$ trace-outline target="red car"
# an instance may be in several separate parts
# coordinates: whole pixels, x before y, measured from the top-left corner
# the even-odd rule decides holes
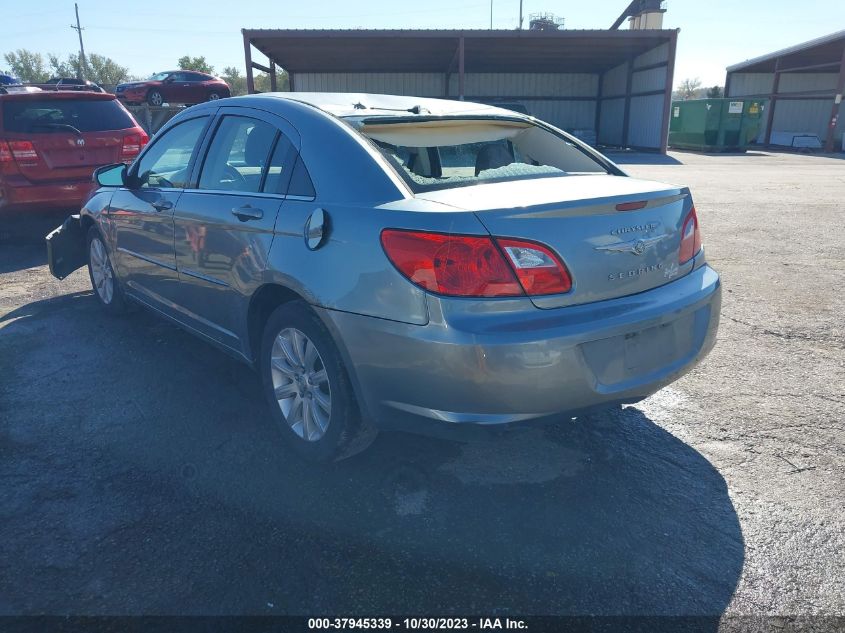
[[[25,91],[0,90],[0,209],[11,207],[80,207],[92,188],[92,172],[99,166],[120,162],[131,163],[148,141],[148,136],[131,115],[111,94],[81,91],[41,91],[33,88]]]
[[[129,104],[139,104],[145,102],[153,106],[160,106],[165,103],[176,104],[194,104],[230,96],[230,89],[227,83],[221,79],[208,74],[195,71],[179,70],[161,72],[144,81],[124,83],[119,84],[114,91],[118,98]]]

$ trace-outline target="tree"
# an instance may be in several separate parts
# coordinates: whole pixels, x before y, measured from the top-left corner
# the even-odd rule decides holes
[[[242,95],[247,93],[246,77],[235,67],[225,67],[220,77],[229,84],[232,96]],[[255,72],[253,78],[256,92],[269,92],[271,89],[270,75],[262,72]],[[289,84],[288,76],[285,71],[277,73],[277,90],[282,91],[287,91]]]
[[[49,63],[52,77],[78,77],[80,69],[78,55],[69,55],[66,61],[62,61],[57,55],[52,54],[48,54]]]
[[[708,91],[706,94],[707,98],[723,98],[723,90],[721,86],[714,86],[706,90]]]
[[[687,78],[681,82],[676,92],[677,97],[682,100],[687,100],[695,98],[698,91],[702,84],[698,78]]]
[[[80,69],[80,57],[76,54],[70,54],[64,62],[56,55],[48,54],[49,64],[54,77],[82,77],[95,83],[108,86],[115,85],[129,79],[129,70],[116,62],[112,59],[96,53],[87,54],[85,69]]]
[[[40,53],[34,53],[26,49],[18,49],[17,51],[9,52],[4,54],[4,58],[8,64],[13,75],[17,76],[22,82],[29,83],[41,83],[49,79],[49,74],[46,69],[44,63],[44,59]]]
[[[214,68],[205,60],[207,59],[203,56],[192,57],[188,55],[179,58],[178,63],[179,69],[190,70],[210,74],[214,74]]]
[[[86,78],[100,85],[115,85],[130,79],[129,68],[120,65],[112,59],[95,53],[93,53],[87,56],[88,66],[86,73]]]
[[[230,89],[232,96],[242,95],[247,93],[246,79],[236,67],[227,67],[223,69],[221,77],[230,87]]]

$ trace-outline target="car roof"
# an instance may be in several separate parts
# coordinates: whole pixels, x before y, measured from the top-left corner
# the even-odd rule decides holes
[[[174,70],[156,71],[153,75],[165,73],[180,73],[185,72],[194,73],[210,77],[214,76],[206,72],[189,69],[178,69]]]
[[[23,86],[24,90],[7,91],[0,91],[0,100],[47,100],[56,99],[71,100],[75,99],[80,100],[113,100],[117,97],[110,93],[75,90],[42,90],[38,89],[30,91],[25,90],[32,87]],[[10,88],[16,88],[16,86],[7,86],[6,90]]]
[[[400,116],[405,117],[415,114],[442,116],[501,116],[512,117],[521,115],[513,111],[479,103],[447,99],[394,95],[357,93],[274,92],[249,96],[270,99],[283,99],[307,104],[339,117],[388,116]]]

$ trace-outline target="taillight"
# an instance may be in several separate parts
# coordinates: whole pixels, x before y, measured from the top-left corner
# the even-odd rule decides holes
[[[681,240],[681,244],[679,254],[679,264],[684,264],[693,258],[701,250],[701,236],[695,208],[693,207],[682,225]]]
[[[517,296],[523,293],[516,278],[499,250],[489,237],[464,236],[388,229],[382,232],[381,239],[384,250],[397,269],[412,282],[427,290],[444,295],[485,297],[508,296]]]
[[[541,244],[508,238],[496,238],[497,242],[507,255],[520,283],[526,294],[533,296],[566,293],[572,288],[571,278],[566,267],[556,254],[547,247]]]
[[[146,133],[141,132],[141,133],[130,134],[123,137],[121,152],[121,161],[131,161],[139,154],[141,150],[148,141],[148,137]]]
[[[39,160],[38,155],[32,142],[24,140],[23,141],[9,140],[8,145],[12,156],[17,163],[35,163]]]
[[[0,175],[12,173],[16,171],[13,160],[10,148],[7,142],[3,140],[0,140]]]
[[[483,237],[387,229],[381,233],[381,242],[388,257],[401,273],[416,285],[435,293],[452,296],[477,297],[501,297],[561,293],[572,288],[568,273],[560,260],[546,247],[535,243],[512,239]]]
[[[0,173],[9,174],[18,173],[18,164],[25,166],[31,166],[39,163],[39,157],[33,145],[30,141],[0,140]]]

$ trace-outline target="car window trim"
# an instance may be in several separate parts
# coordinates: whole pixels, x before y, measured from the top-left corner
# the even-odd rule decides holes
[[[295,194],[289,194],[262,192],[258,192],[252,193],[250,192],[227,190],[188,188],[178,190],[184,193],[197,194],[222,195],[232,197],[253,197],[276,200],[287,200],[307,202],[312,202],[316,200],[316,196],[306,196]],[[161,191],[175,191],[178,189],[161,189]]]

